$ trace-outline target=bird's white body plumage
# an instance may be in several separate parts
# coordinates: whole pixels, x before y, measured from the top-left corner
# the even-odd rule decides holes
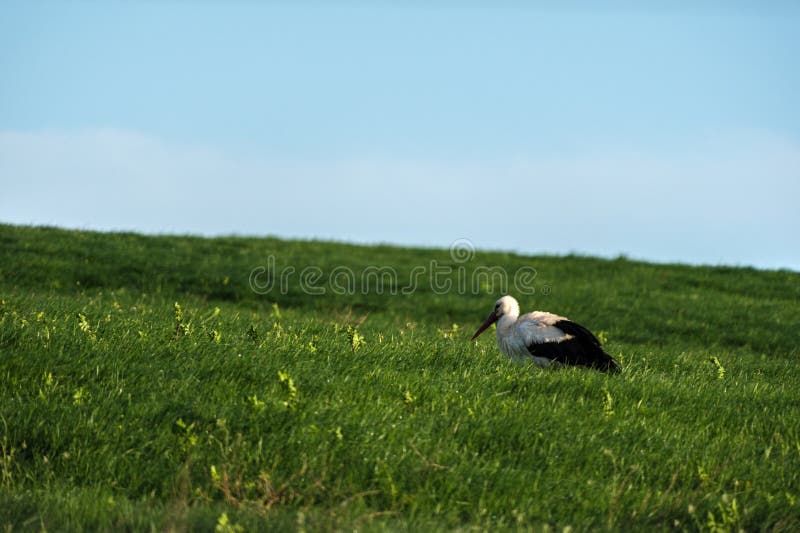
[[[538,357],[531,354],[528,345],[549,342],[557,342],[570,339],[569,335],[553,325],[560,320],[566,320],[565,317],[546,312],[536,311],[519,316],[519,306],[516,300],[507,295],[499,301],[503,313],[496,325],[496,331],[498,346],[502,352],[513,359],[522,360],[533,360],[538,366],[549,366],[553,364],[553,360],[542,357]]]

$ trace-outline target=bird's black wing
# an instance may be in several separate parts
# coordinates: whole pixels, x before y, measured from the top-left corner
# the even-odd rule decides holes
[[[595,346],[599,348],[601,344],[594,334],[584,327],[576,323],[569,320],[559,320],[552,325],[567,334],[580,339],[584,342]]]
[[[591,367],[602,371],[619,372],[620,369],[612,357],[603,351],[599,341],[591,332],[579,324],[566,320],[560,320],[552,325],[572,337],[559,341],[554,341],[530,344],[527,348],[532,355],[549,359],[567,365],[573,365]]]

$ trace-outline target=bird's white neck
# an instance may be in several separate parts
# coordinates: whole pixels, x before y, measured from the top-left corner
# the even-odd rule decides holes
[[[518,313],[512,313],[514,312],[505,314],[498,319],[497,324],[497,335],[499,339],[508,335],[511,329],[517,321],[518,317]]]

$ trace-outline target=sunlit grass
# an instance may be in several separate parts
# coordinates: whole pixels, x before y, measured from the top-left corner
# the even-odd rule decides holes
[[[307,295],[291,286],[287,294],[256,295],[246,286],[249,272],[266,253],[279,253],[285,263],[313,260],[323,267],[393,264],[401,273],[441,252],[251,239],[151,238],[0,226],[4,251],[0,271],[0,525],[23,530],[271,530],[405,529],[664,530],[797,530],[800,526],[800,385],[798,350],[800,276],[794,273],[652,265],[622,261],[485,254],[483,264],[533,265],[553,294],[528,298],[522,305],[561,312],[602,333],[607,350],[622,362],[623,374],[612,376],[584,369],[545,370],[513,363],[499,353],[491,336],[468,342],[496,295],[438,295],[424,288],[413,294]]]

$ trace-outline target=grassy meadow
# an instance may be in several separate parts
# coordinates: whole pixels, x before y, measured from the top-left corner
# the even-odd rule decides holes
[[[578,257],[529,256],[484,251],[418,249],[243,237],[147,236],[0,225],[0,529],[8,531],[406,531],[472,530],[593,531],[800,531],[800,273],[727,267],[694,267]],[[524,310],[542,309],[565,315],[593,330],[624,369],[618,376],[584,369],[545,370],[510,361],[498,351],[493,333],[468,341],[502,292],[501,273]],[[522,280],[529,295],[516,291]]]

